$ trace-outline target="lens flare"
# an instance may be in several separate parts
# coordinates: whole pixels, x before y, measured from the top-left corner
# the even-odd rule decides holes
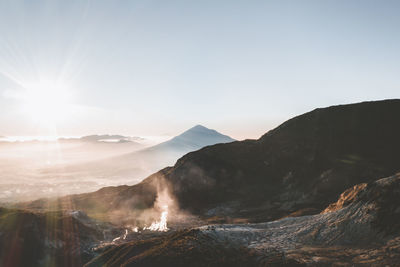
[[[40,124],[54,124],[64,121],[70,114],[72,109],[71,98],[71,92],[65,84],[49,81],[40,81],[42,82],[30,84],[24,84],[24,91],[20,94],[22,111],[34,121]]]

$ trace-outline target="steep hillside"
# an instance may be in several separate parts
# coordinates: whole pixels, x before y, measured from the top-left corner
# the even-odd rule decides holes
[[[259,140],[250,140],[208,147],[181,157],[173,168],[166,173],[165,178],[170,184],[172,193],[176,196],[181,207],[202,214],[213,215],[242,216],[262,221],[274,219],[294,213],[317,212],[336,199],[341,192],[356,184],[373,181],[377,177],[392,175],[400,170],[400,158],[398,154],[400,147],[400,100],[390,100],[386,101],[369,102],[318,109],[294,118],[262,136]]]

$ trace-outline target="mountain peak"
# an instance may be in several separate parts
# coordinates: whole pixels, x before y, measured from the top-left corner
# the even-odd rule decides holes
[[[155,147],[163,146],[162,147],[166,146],[171,146],[183,148],[188,151],[187,152],[199,149],[205,146],[213,145],[219,143],[227,143],[235,141],[235,140],[228,136],[222,134],[215,130],[206,127],[201,125],[196,125],[189,129],[177,136],[176,136],[170,140],[160,144]]]
[[[210,132],[208,133],[212,133],[216,134],[214,133],[220,134],[215,130],[211,129],[199,124],[197,125],[196,125],[191,128],[190,128],[180,135],[190,132],[200,132],[205,133]]]
[[[212,130],[202,125],[198,124],[189,129],[189,131],[192,130]]]
[[[198,142],[196,141],[202,142],[202,140],[206,141],[207,144],[202,144],[201,146],[219,143],[225,143],[235,141],[235,140],[230,137],[226,135],[224,135],[215,130],[211,129],[208,128],[202,125],[198,124],[179,135],[173,138],[173,140],[185,140],[185,142],[190,140],[190,142]]]

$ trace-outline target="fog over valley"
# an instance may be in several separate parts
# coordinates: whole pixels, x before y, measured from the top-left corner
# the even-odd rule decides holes
[[[180,135],[158,144],[159,140],[166,137],[153,138],[131,137],[119,135],[93,135],[81,137],[65,137],[55,140],[40,138],[28,141],[0,141],[0,167],[2,171],[0,175],[0,202],[6,202],[27,201],[45,197],[54,197],[72,194],[94,191],[102,187],[127,184],[132,185],[140,181],[149,175],[166,166],[173,165],[177,159],[187,153],[215,143],[234,141],[233,139],[201,126],[196,126]],[[3,140],[12,139],[4,136]]]

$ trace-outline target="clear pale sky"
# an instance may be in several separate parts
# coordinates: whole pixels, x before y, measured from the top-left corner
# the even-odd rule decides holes
[[[337,0],[293,1],[206,0],[112,1],[38,1],[0,0],[0,135],[80,135],[96,133],[112,133],[136,135],[176,134],[196,124],[202,124],[238,139],[255,138],[292,116],[320,107],[338,104],[400,97],[400,1]],[[44,121],[37,117],[47,117]]]

